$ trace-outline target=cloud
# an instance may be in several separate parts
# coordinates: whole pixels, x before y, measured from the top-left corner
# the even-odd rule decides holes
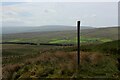
[[[3,8],[2,15],[4,19],[2,20],[6,21],[6,24],[11,22],[11,26],[14,22],[15,25],[15,22],[18,23],[30,26],[39,25],[37,26],[44,25],[54,24],[59,25],[59,24],[70,25],[75,25],[73,24],[77,21],[75,20],[82,20],[82,24],[83,23],[87,25],[100,25],[116,24],[115,21],[116,21],[115,18],[113,19],[114,16],[116,16],[116,12],[114,12],[118,9],[115,10],[115,5],[117,5],[112,3],[110,4],[103,3],[98,5],[98,3],[89,3],[89,5],[85,3],[50,3],[48,2],[44,3],[40,2],[40,3],[29,2],[29,3],[16,4],[16,5],[3,6]],[[107,18],[112,18],[108,20],[110,21],[108,22]],[[0,10],[2,9],[0,6]],[[110,16],[112,15],[113,17]],[[101,9],[98,9],[99,8]]]
[[[96,14],[92,14],[91,17],[96,17],[97,15]]]
[[[7,24],[8,21],[9,26],[11,21],[11,25],[14,23],[12,22],[16,23],[14,22],[19,23],[23,23],[23,19],[24,20],[27,20],[25,21],[24,21],[24,25],[26,23],[28,23],[27,17],[29,19],[32,15],[29,11],[28,12],[26,8],[23,8],[26,6],[21,7],[21,5],[23,5],[24,4],[18,5],[4,6],[2,8],[2,17],[3,19],[2,20],[3,22]],[[5,22],[5,21],[6,21],[6,22]]]
[[[23,3],[24,2],[2,2],[2,6],[8,6],[15,5]]]
[[[35,2],[32,0],[25,0],[25,2]]]
[[[52,9],[45,9],[44,12],[47,13],[55,13],[56,11]]]
[[[35,0],[34,1],[32,0],[2,0],[2,2],[14,2],[12,3],[17,2],[35,2]],[[40,2],[38,0],[36,1]]]
[[[27,25],[23,22],[25,21],[3,21],[2,24],[2,26],[25,26]]]

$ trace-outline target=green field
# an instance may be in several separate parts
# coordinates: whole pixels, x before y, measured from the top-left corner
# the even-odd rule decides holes
[[[53,38],[46,40],[43,41],[47,43],[51,43],[55,44],[53,43],[66,44],[77,44],[77,38],[75,37],[71,38],[67,38],[69,39],[65,38],[60,38],[62,39],[58,38]],[[103,38],[92,38],[80,37],[80,42],[83,43],[99,43],[113,41],[111,39]],[[21,38],[17,38],[19,39],[8,40],[7,42],[31,42],[38,43],[42,42],[40,38],[36,38],[26,39],[22,38],[24,39]]]
[[[110,39],[106,39],[94,38],[90,38],[80,37],[80,43],[89,43],[102,42],[100,43],[105,42],[113,41]],[[49,44],[50,43],[57,43],[64,44],[62,43],[72,44],[70,43],[74,44],[77,44],[77,38],[72,39],[68,40],[70,39],[56,39],[50,40]]]

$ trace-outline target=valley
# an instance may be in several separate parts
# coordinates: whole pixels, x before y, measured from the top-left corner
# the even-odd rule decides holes
[[[38,43],[59,44],[75,44],[72,46],[59,46],[45,45],[41,45],[13,44],[2,44],[2,50],[3,48],[2,56],[3,78],[14,80],[19,80],[22,78],[28,78],[26,79],[33,78],[39,79],[42,78],[42,79],[49,78],[116,78],[114,79],[120,78],[119,64],[117,60],[120,56],[119,52],[120,48],[119,47],[120,41],[117,35],[118,34],[117,32],[118,28],[116,27],[114,28],[110,28],[86,29],[81,31],[80,44],[81,42],[80,49],[80,69],[77,69],[77,44],[76,46],[77,40],[76,35],[76,31],[73,30],[69,31],[58,31],[38,32],[28,32],[24,33],[8,34],[4,34],[3,37],[3,42],[30,42],[38,44]],[[98,32],[102,30],[102,33]]]

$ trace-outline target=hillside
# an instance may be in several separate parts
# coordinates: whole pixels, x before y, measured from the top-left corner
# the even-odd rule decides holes
[[[76,30],[76,26],[72,26],[62,25],[45,25],[43,26],[30,26],[18,27],[14,27],[8,26],[10,27],[5,27],[5,26],[2,28],[3,34],[8,34],[19,33],[32,32],[43,32],[56,31],[62,31],[69,30],[67,31],[72,30]],[[93,27],[87,26],[81,26],[81,29],[93,29]]]
[[[20,41],[25,42],[23,41],[27,42],[25,41],[34,42],[47,42],[55,40],[74,40],[76,37],[76,30],[69,30],[65,31],[55,31],[39,32],[28,32],[24,33],[8,34],[3,34],[3,41],[7,41],[18,42],[22,42]],[[87,38],[96,39],[94,38],[99,39],[103,39],[107,41],[113,40],[117,40],[118,38],[118,27],[109,27],[105,28],[101,28],[91,29],[87,29],[81,30],[81,36]]]
[[[87,51],[85,52],[90,51],[95,51],[103,53],[107,53],[117,55],[119,55],[120,52],[120,40],[116,40],[114,41],[108,42],[100,44],[96,44],[82,45],[81,47],[81,51]],[[119,57],[120,57],[120,56],[119,56]]]
[[[93,38],[91,37],[96,38],[107,38],[115,40],[119,39],[118,38],[118,31],[120,28],[118,27],[108,27],[106,28],[98,28],[92,29],[82,30],[81,33],[82,36],[88,37]]]
[[[81,52],[80,59],[81,63],[80,64],[80,69],[77,68],[76,60],[77,58],[76,53],[77,55],[77,46],[61,46],[35,45],[31,45],[11,44],[2,44],[3,51],[2,55],[3,73],[3,78],[10,80],[12,79],[15,80],[19,80],[22,78],[27,78],[25,79],[32,78],[113,78],[117,79],[120,78],[119,72],[120,73],[118,61],[119,57],[120,57],[119,52],[119,47],[120,40],[116,40],[118,36],[118,29],[119,28],[115,27],[113,28],[105,28],[91,29],[81,30],[81,42],[85,42],[85,44],[81,44],[80,49],[80,54]],[[70,43],[76,41],[76,33],[75,29],[70,31],[57,31],[37,32],[18,33],[16,34],[3,34],[3,41],[14,42],[31,42],[40,43],[44,42],[49,43]],[[100,34],[99,30],[100,31],[102,32]],[[98,42],[101,41],[100,43]],[[89,44],[87,43],[90,42]]]
[[[37,78],[98,78],[102,79],[107,78],[118,79],[120,78],[119,71],[117,64],[117,60],[119,53],[116,58],[115,54],[105,55],[109,52],[101,52],[102,49],[108,51],[114,49],[117,49],[116,43],[117,45],[118,41],[112,41],[114,42],[109,42],[101,44],[93,45],[84,46],[86,47],[81,46],[82,47],[81,51],[82,50],[87,48],[85,47],[92,49],[88,51],[88,50],[83,51],[79,52],[81,53],[80,58],[81,62],[80,65],[80,69],[77,68],[76,60],[77,48],[76,46],[70,47],[53,47],[49,46],[49,47],[42,46],[38,46],[20,45],[3,45],[3,51],[4,49],[3,56],[3,78],[11,78],[8,80],[21,80],[21,78],[27,78],[25,79],[34,78],[32,79]],[[117,51],[113,50],[113,53],[117,53],[115,52]],[[110,46],[112,48],[109,48],[109,44]],[[101,48],[101,49],[98,48],[102,47]],[[12,53],[14,54],[11,54]]]

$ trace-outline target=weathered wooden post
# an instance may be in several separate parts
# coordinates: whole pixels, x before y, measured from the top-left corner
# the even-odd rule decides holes
[[[77,61],[78,67],[79,69],[80,61],[80,21],[77,21],[77,47],[78,45],[77,54]]]

